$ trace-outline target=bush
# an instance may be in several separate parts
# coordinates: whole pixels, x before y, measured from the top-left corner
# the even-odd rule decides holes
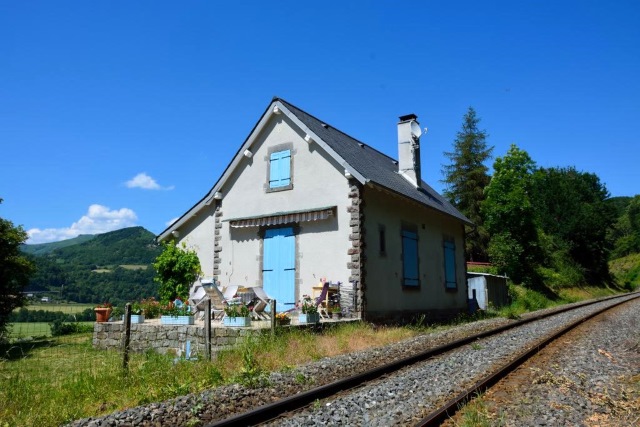
[[[50,323],[51,331],[52,336],[57,336],[68,335],[78,333],[84,333],[93,331],[93,325],[89,325],[80,323],[64,323],[61,319],[57,319]]]

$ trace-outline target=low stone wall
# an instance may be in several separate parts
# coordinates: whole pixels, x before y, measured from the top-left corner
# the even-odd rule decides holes
[[[190,340],[192,353],[204,354],[205,344],[205,328],[200,325],[166,325],[144,323],[131,325],[130,344],[130,351],[141,353],[151,349],[161,354],[178,354],[184,350],[186,342]],[[94,323],[93,344],[94,348],[101,349],[121,349],[124,336],[124,326],[123,322]],[[211,336],[212,352],[237,344],[239,340],[251,334],[257,334],[262,331],[255,329],[233,328],[215,328],[211,327]]]

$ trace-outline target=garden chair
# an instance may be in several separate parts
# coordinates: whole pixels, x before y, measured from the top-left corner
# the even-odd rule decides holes
[[[193,310],[194,315],[202,317],[204,308],[204,303],[209,297],[204,289],[201,284],[198,283],[193,285],[190,291],[189,302]]]
[[[317,298],[314,303],[321,317],[325,318],[329,318],[327,309],[328,309],[326,302],[328,290],[329,290],[330,282],[326,281],[323,285],[320,295]]]
[[[211,304],[212,320],[222,320],[225,314],[224,309],[228,302],[235,294],[237,290],[237,286],[230,286],[225,289],[225,293],[222,292],[216,284],[212,284],[214,285],[204,287],[207,297],[211,300]],[[226,295],[231,294],[231,297],[227,298]]]
[[[259,286],[251,288],[255,294],[257,300],[253,307],[252,312],[255,316],[259,319],[269,320],[270,318],[265,312],[265,310],[270,304],[273,299],[269,296],[265,292],[263,287]]]

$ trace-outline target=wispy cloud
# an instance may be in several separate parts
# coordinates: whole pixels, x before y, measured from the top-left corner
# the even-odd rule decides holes
[[[166,222],[165,225],[168,227],[172,225],[174,223],[180,218],[178,217],[176,217]]]
[[[52,242],[73,238],[81,234],[98,234],[107,232],[136,225],[137,216],[133,210],[126,208],[122,208],[118,210],[111,210],[107,207],[98,204],[94,204],[89,207],[87,214],[82,216],[78,221],[73,223],[70,227],[41,229],[37,228],[27,230],[29,237],[27,243],[32,244]]]
[[[124,184],[129,188],[139,188],[147,190],[170,190],[174,189],[174,186],[169,186],[165,187],[161,186],[150,176],[143,172],[138,174],[133,178]]]

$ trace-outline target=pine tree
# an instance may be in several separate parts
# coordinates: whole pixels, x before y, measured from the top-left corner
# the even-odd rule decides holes
[[[493,147],[488,147],[486,142],[487,134],[485,130],[480,130],[478,126],[480,119],[473,108],[469,107],[468,112],[464,115],[462,128],[457,134],[453,151],[444,153],[452,163],[443,167],[444,178],[442,182],[447,185],[444,194],[458,210],[473,222],[475,226],[466,226],[466,232],[467,238],[466,249],[468,261],[487,261],[489,236],[484,226],[484,222],[480,210],[484,197],[484,189],[489,184],[490,178],[487,167],[484,163],[491,158]]]

